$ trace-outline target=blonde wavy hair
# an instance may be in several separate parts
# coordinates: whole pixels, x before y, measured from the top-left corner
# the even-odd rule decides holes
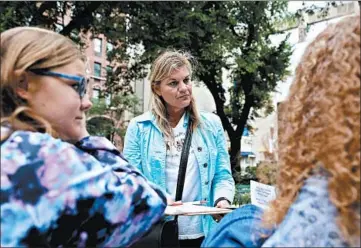
[[[33,27],[16,27],[1,33],[1,73],[0,77],[1,95],[1,125],[10,124],[12,131],[21,130],[46,132],[56,136],[56,132],[52,128],[50,123],[33,111],[26,101],[19,97],[16,93],[17,88],[26,86],[20,84],[20,77],[27,71],[33,69],[50,69],[68,64],[77,59],[85,59],[75,44],[69,39],[61,35],[49,30]],[[9,134],[1,138],[2,141],[7,138]],[[39,85],[35,87],[36,91],[41,86]]]
[[[149,76],[149,80],[151,84],[151,112],[155,115],[156,121],[159,127],[162,131],[165,137],[172,138],[173,134],[171,126],[168,119],[168,115],[165,101],[162,97],[157,95],[155,89],[159,86],[160,82],[170,75],[175,70],[185,66],[188,70],[190,74],[190,79],[192,76],[192,63],[194,60],[192,56],[188,53],[180,51],[168,50],[158,56],[158,58],[152,63],[151,71]],[[192,131],[200,124],[200,119],[198,111],[196,107],[195,101],[192,95],[191,100],[189,105],[186,110],[189,114],[190,118],[192,121]]]
[[[300,63],[297,68],[295,78],[290,90],[289,98],[284,104],[284,110],[280,114],[283,122],[280,138],[279,154],[280,158],[278,181],[277,183],[278,195],[264,215],[264,224],[269,227],[281,222],[297,196],[306,179],[311,175],[314,168],[320,166],[330,174],[328,188],[330,200],[336,207],[338,211],[337,223],[346,241],[352,245],[359,245],[360,227],[360,73],[360,15],[347,17],[336,24],[328,26],[307,48]]]

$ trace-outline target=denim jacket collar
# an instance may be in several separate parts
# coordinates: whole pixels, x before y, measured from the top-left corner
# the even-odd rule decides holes
[[[142,115],[140,117],[139,115],[138,122],[143,122],[150,121],[161,133],[161,130],[157,124],[156,121],[155,115],[150,111],[147,112]],[[188,126],[189,118],[189,113],[187,110],[185,113],[183,126],[186,127]]]

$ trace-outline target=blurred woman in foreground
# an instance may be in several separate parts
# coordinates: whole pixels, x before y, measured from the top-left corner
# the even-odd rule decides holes
[[[86,93],[87,85],[84,58],[73,42],[57,33],[38,28],[18,27],[1,33],[1,205],[1,247],[38,246],[54,247],[87,246],[115,247],[130,245],[142,236],[163,214],[166,204],[166,198],[158,187],[149,183],[140,173],[126,162],[110,141],[104,138],[89,136],[85,123],[85,112],[90,109],[91,104]]]
[[[279,148],[279,175],[277,185],[278,193],[277,197],[263,215],[261,210],[252,205],[248,205],[226,216],[217,227],[201,245],[205,247],[238,246],[290,247],[342,247],[349,246],[360,247],[360,15],[347,17],[338,23],[329,26],[309,45],[296,71],[295,79],[291,87],[289,97],[284,106],[281,117]]]

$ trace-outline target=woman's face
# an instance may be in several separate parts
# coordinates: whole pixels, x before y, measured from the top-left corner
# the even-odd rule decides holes
[[[161,81],[159,85],[155,87],[156,94],[162,97],[167,104],[167,107],[176,110],[183,109],[187,107],[191,103],[192,93],[192,86],[190,78],[190,74],[186,66],[184,66],[174,70],[170,75]]]
[[[79,140],[84,132],[85,128],[85,112],[90,109],[92,105],[87,94],[81,99],[77,91],[73,88],[76,82],[71,80],[65,79],[59,77],[38,75],[29,72],[28,83],[28,96],[26,100],[35,112],[51,123],[53,127],[58,133],[63,140]],[[50,70],[53,72],[85,77],[85,64],[81,60],[77,60],[69,64]]]

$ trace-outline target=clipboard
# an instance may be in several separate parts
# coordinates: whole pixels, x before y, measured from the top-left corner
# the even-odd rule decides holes
[[[206,206],[189,204],[185,203],[185,204],[174,206],[167,206],[165,210],[164,214],[170,216],[174,216],[179,215],[184,216],[205,215],[222,214],[226,214],[232,212],[232,209],[228,208],[219,208]]]

